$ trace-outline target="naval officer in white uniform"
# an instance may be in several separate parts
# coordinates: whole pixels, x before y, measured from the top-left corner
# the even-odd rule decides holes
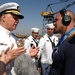
[[[13,34],[12,33],[13,30],[15,30],[19,22],[19,19],[23,19],[24,17],[25,16],[21,15],[20,10],[19,4],[18,4],[14,2],[11,2],[3,4],[0,6],[0,51],[4,49],[5,50],[3,46],[7,46],[8,49],[13,43],[14,45],[13,50],[17,50],[16,51],[15,54],[18,54],[14,56],[18,56],[23,52],[25,52],[26,49],[24,47],[20,47],[18,48],[16,43],[16,39],[15,39]],[[11,63],[7,65],[6,71],[7,75],[15,75],[14,68],[14,61],[11,62]],[[38,48],[36,49],[31,48],[30,50],[30,54],[35,55],[38,53]],[[11,52],[15,53],[13,51]],[[20,54],[19,53],[20,51]]]
[[[18,4],[13,2],[9,2],[9,3],[2,4],[0,7],[0,47],[4,47],[3,46],[3,45],[9,47],[12,45],[13,42],[14,46],[13,49],[15,50],[19,49],[17,48],[16,39],[14,39],[14,38],[11,31],[15,30],[19,22],[19,19],[23,19],[24,17],[25,16],[21,15],[20,10],[20,8]],[[13,75],[11,74],[15,75],[14,72],[12,72],[11,68],[12,70],[14,65],[12,64],[14,64],[13,61],[11,63],[7,65],[7,70],[6,68],[7,75]],[[1,49],[2,49],[3,48],[1,48]]]
[[[52,64],[52,52],[53,52],[53,47],[54,47],[54,45],[57,45],[58,42],[58,37],[57,37],[54,35],[54,26],[53,23],[51,23],[46,25],[46,34],[43,37],[42,36],[39,43],[39,47],[40,47],[39,54],[38,55],[41,55],[42,72],[43,72],[43,75],[48,75],[48,70],[50,70],[50,68],[49,67],[51,67],[49,66],[50,65]],[[47,68],[48,65],[49,67]],[[48,69],[46,70],[46,68]]]

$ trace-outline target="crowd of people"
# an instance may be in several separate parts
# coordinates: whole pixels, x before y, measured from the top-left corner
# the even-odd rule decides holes
[[[15,30],[19,22],[19,19],[23,19],[24,17],[21,13],[19,4],[18,4],[14,2],[8,2],[10,3],[6,3],[0,6],[0,33],[3,35],[0,35],[0,68],[0,75],[75,75],[75,59],[74,61],[75,55],[75,49],[74,51],[75,43],[75,30],[74,26],[75,20],[75,16],[73,12],[69,10],[65,10],[65,9],[59,11],[56,16],[53,22],[51,23],[46,24],[45,27],[46,33],[40,38],[38,38],[39,34],[39,28],[31,28],[31,35],[25,39],[24,44],[24,46],[17,46],[16,39],[15,39],[13,34],[12,33],[13,30]],[[61,38],[59,40],[58,37],[54,35],[54,31],[55,31],[61,34]]]

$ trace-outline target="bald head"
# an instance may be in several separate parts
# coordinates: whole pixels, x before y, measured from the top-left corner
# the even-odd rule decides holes
[[[71,19],[75,20],[75,16],[73,12],[69,10],[67,10],[66,13],[71,16]]]
[[[68,15],[71,17],[71,21],[74,22],[75,20],[75,16],[73,12],[69,10],[67,10],[66,13]]]

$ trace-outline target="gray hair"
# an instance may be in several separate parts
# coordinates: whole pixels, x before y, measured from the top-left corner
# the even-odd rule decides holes
[[[16,58],[15,62],[14,63],[14,69],[16,73],[16,75],[40,75],[37,69],[36,68],[35,64],[32,60],[31,57],[24,54]]]

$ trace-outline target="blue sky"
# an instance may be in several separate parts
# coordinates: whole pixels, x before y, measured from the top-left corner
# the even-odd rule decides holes
[[[31,28],[36,27],[38,27],[40,30],[40,35],[42,33],[43,19],[42,15],[41,17],[41,12],[46,10],[48,4],[54,3],[62,1],[65,1],[63,0],[0,0],[0,5],[4,4],[2,3],[11,2],[17,2],[20,6],[21,12],[24,16],[24,19],[20,20],[20,24],[19,22],[17,29],[13,32],[15,33],[24,34],[22,35],[26,34],[25,35],[31,34]],[[57,12],[58,11],[64,7],[68,4],[73,2],[75,0],[69,0],[68,2],[57,4],[51,5],[51,7],[53,11],[53,12]],[[68,9],[72,10],[75,14],[75,5],[72,6],[68,8]],[[49,8],[48,12],[50,10]]]

